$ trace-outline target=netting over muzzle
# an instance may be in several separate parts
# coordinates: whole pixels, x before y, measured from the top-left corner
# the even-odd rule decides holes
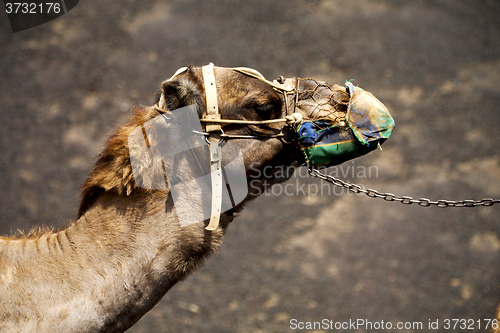
[[[303,157],[308,166],[329,166],[339,164],[353,158],[364,155],[380,146],[390,135],[394,126],[394,121],[385,106],[370,93],[347,82],[345,87],[325,83],[310,79],[299,79],[295,104],[295,112],[299,112],[305,117],[301,125],[297,127],[298,144]]]

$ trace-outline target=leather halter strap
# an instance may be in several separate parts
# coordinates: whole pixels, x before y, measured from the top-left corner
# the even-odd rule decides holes
[[[216,121],[221,119],[218,107],[216,84],[214,70],[214,66],[212,62],[210,64],[202,67],[203,78],[206,98],[206,105],[207,113],[204,119],[210,123],[206,125],[206,132],[219,131],[221,130],[221,124]]]
[[[210,161],[211,183],[212,198],[211,203],[211,215],[208,226],[204,229],[211,231],[217,229],[219,224],[222,206],[222,187],[223,183],[222,172],[222,151],[218,140],[212,141],[206,139],[209,147]],[[211,121],[215,121],[220,120],[220,115],[218,107],[217,94],[213,63],[202,67],[203,78],[206,98],[206,105],[207,113],[204,119]],[[206,132],[219,131],[221,130],[221,124],[219,123],[206,124]]]
[[[270,85],[276,90],[283,93],[285,92],[289,93],[293,93],[295,89],[295,84],[291,82],[288,82],[280,83],[276,80],[270,81],[266,79],[265,78],[261,73],[253,69],[245,67],[235,67],[237,68],[232,68],[232,69],[241,73],[258,79]]]

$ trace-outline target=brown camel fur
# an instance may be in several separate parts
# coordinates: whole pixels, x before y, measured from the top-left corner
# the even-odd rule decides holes
[[[219,228],[213,231],[204,230],[209,221],[180,227],[170,190],[149,190],[138,187],[134,181],[126,139],[135,128],[161,113],[153,107],[136,108],[131,120],[116,131],[107,142],[83,188],[82,200],[77,220],[61,230],[54,230],[0,239],[0,332],[123,332],[136,322],[159,301],[170,288],[189,273],[210,254],[217,252],[227,226],[231,222],[233,213],[241,209],[243,203],[256,196],[253,191],[237,208],[222,214]],[[286,110],[283,97],[266,83],[230,69],[215,67],[220,112],[223,118],[254,120],[283,118]],[[242,151],[248,178],[253,180],[253,188],[285,179],[267,179],[253,168],[288,166],[296,161],[295,147],[275,138],[271,139],[233,140]],[[162,85],[167,107],[170,111],[186,105],[196,104],[200,117],[205,113],[205,99],[201,69],[197,67],[191,67]],[[225,127],[226,133],[248,134],[257,132],[276,133],[281,125],[257,126],[232,125]],[[347,98],[344,87],[332,86],[338,100]],[[312,106],[299,109],[305,118],[318,111]],[[345,108],[344,102],[336,104],[332,97],[333,108]]]

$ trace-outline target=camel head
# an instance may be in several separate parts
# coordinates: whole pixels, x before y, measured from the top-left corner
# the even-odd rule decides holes
[[[211,216],[214,210],[223,212],[237,210],[241,203],[261,194],[264,187],[290,178],[293,173],[286,169],[303,162],[313,165],[310,150],[304,143],[317,135],[307,136],[312,126],[324,133],[322,126],[333,128],[335,133],[329,136],[337,141],[343,141],[347,132],[356,134],[357,127],[347,126],[350,109],[354,115],[357,108],[366,109],[366,100],[378,110],[386,108],[370,94],[348,83],[345,87],[311,79],[285,78],[269,81],[256,71],[248,68],[230,68],[216,67],[211,64],[203,67],[192,66],[180,69],[169,79],[163,82],[155,105],[137,110],[134,119],[112,136],[84,188],[84,199],[81,206],[80,216],[101,192],[112,190],[129,195],[138,190],[154,190],[169,189],[174,198],[178,214],[182,216],[182,201],[187,214],[193,218],[193,205],[199,207],[200,215],[194,218],[197,222]],[[356,152],[343,156],[336,151],[334,156],[324,164],[332,165],[360,155]],[[376,146],[372,143],[360,148],[364,154]],[[364,93],[368,94],[358,104],[354,105],[355,97]],[[217,201],[222,201],[222,207],[209,207]],[[213,179],[214,170],[220,170],[219,178]],[[223,187],[217,195],[213,185]],[[252,191],[247,190],[251,183]]]
[[[214,67],[217,96],[220,119],[229,120],[256,121],[256,124],[236,123],[220,123],[220,129],[211,132],[211,136],[219,138],[219,133],[224,133],[222,139],[238,145],[242,153],[246,172],[249,179],[255,180],[263,177],[262,168],[276,167],[280,172],[278,176],[272,176],[266,171],[266,182],[280,182],[287,179],[279,169],[304,161],[303,155],[298,151],[296,130],[301,121],[321,119],[329,120],[333,123],[344,123],[349,99],[349,94],[343,86],[329,84],[312,79],[280,78],[272,82],[266,80],[257,72],[250,69]],[[181,72],[163,83],[161,95],[164,100],[164,109],[173,110],[195,104],[200,120],[207,116],[206,94],[202,69],[198,67],[188,67],[179,71]],[[298,115],[299,122],[287,121],[266,124],[265,121],[290,118]],[[203,122],[202,126],[206,125],[210,126],[208,122]]]
[[[210,119],[215,119],[210,114],[211,105],[207,106],[209,94],[204,83],[207,79],[202,68],[191,67],[180,69],[171,79],[164,81],[159,103],[169,111],[195,104],[197,111],[197,116],[203,123],[206,132],[210,132],[210,136],[237,144],[242,152],[247,176],[254,181],[263,176],[262,168],[276,167],[277,173],[266,172],[265,180],[272,183],[286,180],[291,174],[280,169],[297,163],[310,162],[302,152],[301,137],[306,129],[301,127],[301,123],[313,121],[320,126],[335,126],[342,129],[347,133],[348,127],[352,127],[353,133],[371,149],[376,145],[369,145],[370,138],[364,137],[366,130],[356,128],[357,121],[356,116],[367,116],[376,117],[383,120],[375,123],[387,131],[377,145],[387,138],[393,126],[393,121],[384,105],[369,93],[349,83],[344,86],[322,82],[314,79],[290,78],[286,79],[282,77],[272,82],[267,80],[257,71],[246,68],[231,68],[213,67],[216,105],[219,109],[214,122],[210,124]],[[368,147],[360,153],[343,156],[332,156],[325,165],[338,164],[348,159],[369,151]],[[336,141],[346,140],[340,135]],[[354,126],[348,126],[349,119]],[[376,130],[367,134],[373,136]]]

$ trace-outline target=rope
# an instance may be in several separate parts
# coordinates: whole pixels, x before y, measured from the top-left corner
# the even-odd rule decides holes
[[[210,123],[231,124],[236,124],[255,125],[259,125],[277,123],[285,122],[288,120],[286,119],[276,119],[268,120],[256,121],[236,120],[222,119],[218,120],[210,119],[200,119],[200,122]]]
[[[219,119],[200,119],[200,122],[210,123],[231,124],[257,125],[261,125],[284,122],[288,125],[294,125],[302,123],[303,118],[302,114],[298,113],[294,113],[291,115],[287,116],[284,118],[267,120],[255,121],[241,120]],[[154,109],[162,113],[168,113],[170,110],[163,109],[155,105]]]
[[[287,116],[284,118],[267,120],[255,121],[241,120],[219,119],[200,119],[200,122],[210,123],[231,124],[259,125],[285,122],[289,125],[292,125],[301,123],[303,118],[301,113],[294,113],[291,115]]]

